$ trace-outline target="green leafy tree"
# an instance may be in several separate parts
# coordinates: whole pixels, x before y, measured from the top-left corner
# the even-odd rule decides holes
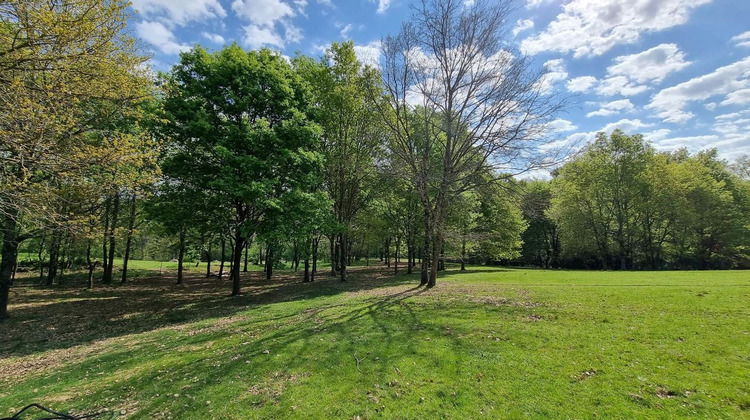
[[[304,195],[316,181],[322,160],[318,152],[320,128],[306,117],[312,99],[306,84],[281,56],[268,50],[246,51],[234,44],[212,54],[198,46],[183,54],[164,81],[166,121],[165,134],[171,139],[162,169],[167,176],[195,191],[200,191],[212,201],[231,209],[233,214],[230,228],[234,245],[232,270],[233,296],[240,293],[240,260],[247,238],[259,231],[271,231],[270,227],[284,218],[279,217],[290,202],[287,197]]]

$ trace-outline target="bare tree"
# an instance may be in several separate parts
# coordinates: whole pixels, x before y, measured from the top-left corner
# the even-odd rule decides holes
[[[555,162],[559,151],[551,147],[547,132],[548,124],[563,105],[564,99],[550,91],[544,69],[536,69],[532,61],[513,49],[509,16],[513,9],[511,0],[477,0],[470,5],[462,0],[423,0],[413,9],[411,20],[403,25],[399,35],[384,38],[382,72],[387,100],[382,103],[381,112],[390,130],[392,155],[419,193],[425,217],[425,242],[421,283],[430,287],[436,284],[438,261],[444,237],[448,203],[458,195],[488,182],[540,168]]]

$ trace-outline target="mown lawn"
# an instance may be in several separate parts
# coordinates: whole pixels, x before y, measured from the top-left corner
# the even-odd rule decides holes
[[[750,418],[750,273],[734,271],[694,272],[596,272],[488,269],[448,272],[433,290],[416,289],[417,278],[362,267],[353,269],[351,280],[344,284],[322,275],[315,284],[299,284],[299,275],[285,271],[269,283],[259,272],[248,273],[243,297],[231,298],[228,280],[204,279],[192,273],[185,288],[172,285],[174,273],[138,278],[132,284],[86,291],[73,282],[51,290],[22,284],[11,292],[13,319],[0,324],[0,415],[9,415],[32,401],[74,413],[88,413],[107,408],[121,418],[228,419],[267,418],[458,418]]]

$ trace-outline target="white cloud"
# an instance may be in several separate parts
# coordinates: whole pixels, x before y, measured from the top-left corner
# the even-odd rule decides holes
[[[136,30],[140,38],[151,44],[165,54],[177,54],[183,51],[189,50],[191,46],[177,43],[174,35],[170,29],[160,22],[143,21],[136,24]]]
[[[245,31],[245,36],[243,39],[243,43],[253,49],[257,49],[266,46],[274,46],[282,49],[284,45],[284,41],[278,33],[272,27],[263,27],[256,25],[249,25],[244,27]]]
[[[347,24],[341,29],[340,34],[343,38],[348,38],[348,34],[351,30],[353,28],[352,24]]]
[[[288,4],[281,0],[236,0],[230,5],[238,17],[248,20],[251,24],[244,27],[245,35],[243,42],[246,46],[255,49],[265,46],[271,46],[279,48],[283,48],[287,42],[299,42],[304,38],[301,30],[290,21],[296,14],[295,10]],[[295,0],[295,4],[301,13],[307,1]],[[283,36],[276,30],[279,26],[284,29]]]
[[[380,14],[384,14],[390,6],[391,0],[378,0],[378,4],[377,13]]]
[[[731,92],[727,95],[725,100],[720,103],[720,105],[742,105],[750,103],[750,88],[746,88]]]
[[[223,36],[214,33],[202,32],[201,35],[206,39],[216,44],[224,44],[225,40]]]
[[[552,0],[528,0],[526,3],[526,8],[529,9],[534,9],[540,7],[544,5],[552,2]]]
[[[380,41],[373,41],[365,45],[355,45],[354,50],[357,57],[363,64],[378,68],[379,66],[382,48]]]
[[[577,129],[577,126],[568,120],[562,119],[556,119],[547,124],[548,129],[552,130],[554,132],[567,132],[572,131]]]
[[[613,96],[617,95],[624,96],[631,96],[647,91],[649,86],[643,85],[639,85],[634,83],[624,76],[612,76],[614,77],[609,77],[600,81],[599,85],[595,89],[598,94],[605,96]]]
[[[575,93],[584,93],[586,92],[597,83],[597,79],[592,76],[583,76],[574,78],[568,81],[566,85],[568,91]]]
[[[693,117],[692,113],[683,109],[692,101],[703,101],[717,95],[726,95],[725,103],[744,103],[744,93],[740,94],[736,92],[750,88],[750,56],[741,60],[726,66],[719,68],[712,72],[662,90],[656,94],[645,108],[655,110],[658,116],[668,122],[682,123]]]
[[[642,33],[659,31],[687,23],[691,10],[712,0],[644,0],[637,2],[626,0],[573,0],[563,6],[563,11],[548,26],[543,32],[526,39],[520,44],[524,53],[533,54],[546,51],[565,53],[571,52],[577,57],[600,55],[608,51],[616,45],[623,44],[632,44],[638,41]]]
[[[523,20],[519,19],[518,21],[517,19],[516,25],[512,31],[513,35],[516,36],[521,32],[534,28],[534,24],[533,20],[529,19],[525,19]]]
[[[649,123],[644,123],[639,119],[632,120],[628,119],[620,119],[622,120],[605,125],[600,131],[604,132],[608,134],[615,130],[615,129],[619,129],[625,132],[631,134],[636,133],[642,128],[646,128],[651,127],[654,125]]]
[[[236,0],[230,5],[238,16],[246,18],[252,23],[259,26],[272,26],[280,19],[294,16],[295,13],[291,6],[280,0]]]
[[[558,82],[568,79],[568,72],[566,71],[563,59],[553,59],[545,62],[544,67],[546,74],[542,77],[541,82],[540,91],[546,93],[550,92]]]
[[[748,31],[741,34],[732,37],[730,41],[735,43],[735,46],[742,47],[750,47],[750,31]]]
[[[635,109],[634,105],[631,103],[629,99],[621,99],[623,100],[618,100],[607,103],[601,105],[601,108],[597,111],[589,112],[586,117],[599,116],[609,116],[621,113],[622,112],[630,112]]]
[[[640,53],[618,57],[613,60],[617,63],[608,67],[607,71],[609,75],[618,76],[624,76],[632,81],[640,83],[660,83],[669,73],[681,70],[692,63],[685,61],[685,54],[674,44],[662,44]]]
[[[202,19],[213,18],[222,18],[226,16],[226,12],[218,0],[182,0],[178,1],[170,0],[133,0],[133,7],[141,12],[145,16],[153,18],[158,15],[164,15],[166,22],[170,24],[178,24],[182,25],[188,22]]]

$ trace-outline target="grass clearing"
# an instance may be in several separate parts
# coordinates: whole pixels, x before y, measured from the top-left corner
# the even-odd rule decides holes
[[[73,282],[49,290],[21,283],[11,295],[11,319],[0,326],[0,415],[11,414],[31,401],[80,414],[108,407],[124,418],[227,419],[266,418],[550,418],[750,418],[750,276],[745,272],[586,272],[476,268],[467,272],[449,271],[432,291],[416,288],[417,276],[393,276],[383,269],[356,267],[346,284],[322,275],[315,284],[299,284],[300,274],[280,270],[278,278],[266,282],[262,272],[247,273],[242,298],[229,297],[229,281],[189,275],[186,287],[173,286],[173,271],[161,277],[140,277],[130,284],[86,291]]]

